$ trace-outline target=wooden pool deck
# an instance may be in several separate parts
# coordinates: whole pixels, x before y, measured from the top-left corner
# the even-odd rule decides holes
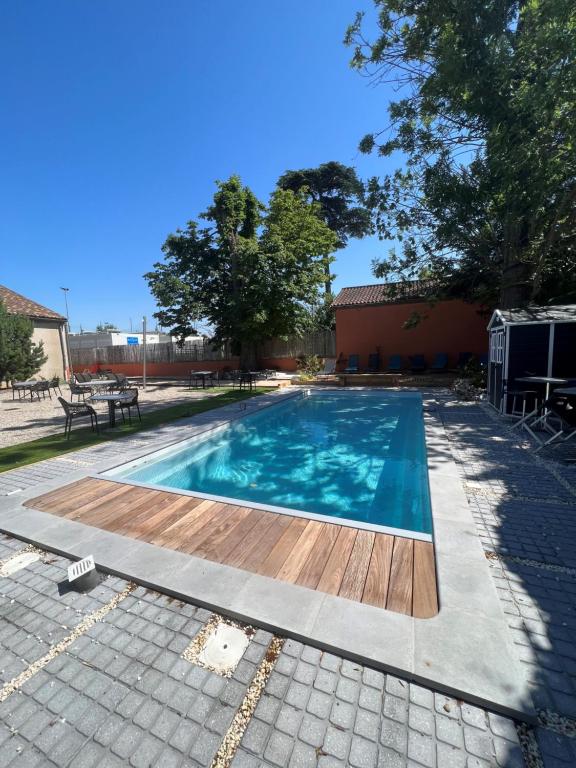
[[[430,618],[438,612],[435,558],[433,544],[339,525],[218,502],[171,492],[143,488],[102,479],[86,478],[26,502],[25,506],[157,545],[331,594],[420,618]]]

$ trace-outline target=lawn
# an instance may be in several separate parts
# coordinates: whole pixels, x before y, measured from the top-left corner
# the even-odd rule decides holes
[[[101,431],[99,435],[92,432],[90,428],[74,428],[68,441],[63,434],[53,435],[32,441],[10,446],[0,449],[0,472],[6,471],[100,443],[112,440],[179,419],[191,416],[237,402],[271,391],[272,388],[259,388],[254,391],[228,390],[216,396],[164,408],[160,408],[143,414],[141,422],[133,418],[132,424],[121,424],[114,429]]]

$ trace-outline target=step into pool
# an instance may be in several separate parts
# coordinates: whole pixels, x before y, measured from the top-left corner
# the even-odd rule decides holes
[[[285,399],[281,402],[243,416],[218,429],[153,453],[105,473],[108,478],[154,488],[175,489],[196,496],[382,531],[430,541],[432,529],[422,402],[420,394],[413,392],[312,390]]]

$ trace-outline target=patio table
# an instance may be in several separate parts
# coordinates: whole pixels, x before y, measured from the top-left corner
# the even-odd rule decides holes
[[[133,395],[128,393],[111,393],[107,394],[95,394],[88,398],[91,402],[107,402],[109,414],[109,425],[112,429],[116,424],[115,416],[115,403],[121,401],[127,402],[132,400]]]
[[[24,396],[26,396],[26,389],[30,392],[32,398],[31,387],[38,382],[33,379],[19,382],[12,382],[12,389],[13,401],[15,398],[15,392],[18,391],[19,399],[21,399],[21,393],[24,392]]]
[[[527,376],[514,379],[517,382],[537,384],[545,384],[545,402],[550,397],[550,387],[553,385],[560,385],[568,383],[568,379],[562,378],[542,376]],[[540,422],[544,428],[547,428],[546,422],[547,414],[546,409],[539,418],[534,418],[539,411],[539,408],[536,408],[514,424],[514,428],[521,426],[529,426],[531,430]],[[530,419],[535,419],[529,424]]]
[[[90,388],[108,387],[119,384],[116,379],[93,379],[86,382],[77,382],[76,386],[89,389]]]
[[[202,383],[202,388],[205,389],[206,387],[206,379],[212,376],[214,372],[212,371],[191,371],[190,374],[189,387],[192,388],[192,383],[194,379],[200,380]]]

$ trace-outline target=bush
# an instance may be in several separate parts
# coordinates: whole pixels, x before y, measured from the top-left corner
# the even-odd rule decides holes
[[[297,369],[300,375],[300,379],[304,381],[312,380],[323,368],[323,363],[320,357],[316,355],[308,355],[297,358]]]

